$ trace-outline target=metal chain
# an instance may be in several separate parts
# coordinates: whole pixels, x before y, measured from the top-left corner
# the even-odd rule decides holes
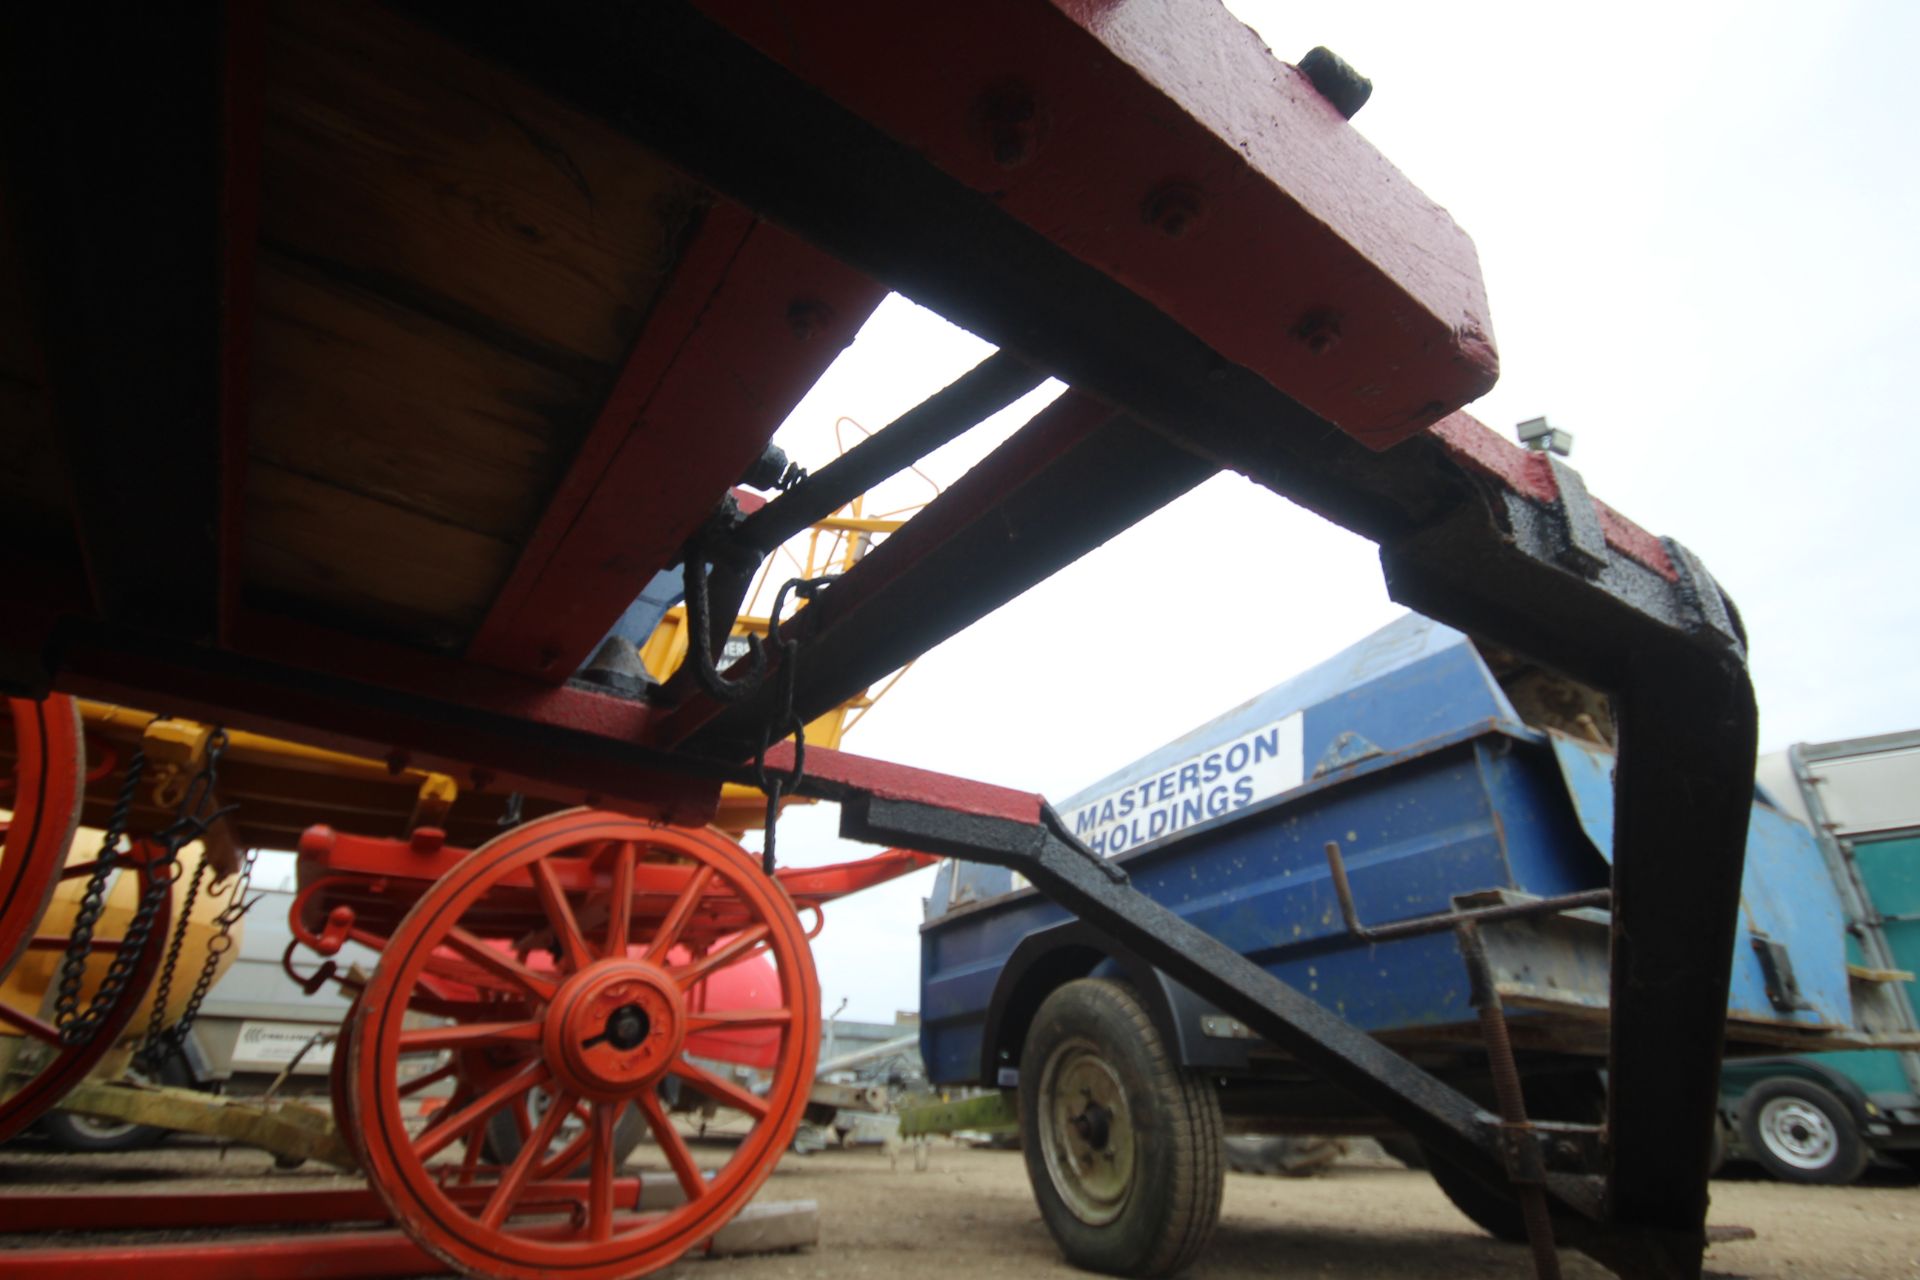
[[[192,990],[179,1018],[161,1033],[150,1023],[148,1041],[141,1051],[141,1059],[155,1067],[183,1045],[217,976],[220,959],[234,947],[233,929],[261,898],[247,898],[252,873],[259,853],[250,848],[244,855],[225,906],[215,918],[216,932],[207,941],[206,954]],[[154,1008],[157,1014],[164,1010],[164,999],[157,993]],[[170,953],[168,976],[170,980],[173,957]],[[188,918],[183,911],[182,922]]]
[[[755,784],[767,794],[767,807],[763,827],[763,872],[772,877],[776,866],[777,821],[782,797],[796,792],[804,776],[805,748],[805,724],[794,708],[799,646],[798,640],[781,636],[780,621],[789,594],[808,601],[832,579],[832,575],[807,579],[791,579],[783,584],[776,596],[769,623],[768,640],[779,655],[777,709],[762,730],[752,768]],[[766,767],[766,755],[771,746],[789,736],[794,739],[794,757],[791,769],[771,774]]]
[[[74,1045],[90,1042],[119,997],[144,946],[162,899],[151,884],[144,886],[132,921],[100,984],[84,1011],[80,1009],[80,993],[91,954],[93,934],[104,908],[108,883],[122,863],[120,848],[146,764],[144,746],[136,745],[127,761],[117,799],[104,831],[102,844],[80,900],[58,978],[54,1020],[63,1044]]]
[[[178,875],[180,851],[193,841],[203,839],[212,826],[237,806],[218,806],[214,796],[220,763],[229,742],[224,729],[215,727],[208,736],[202,764],[181,795],[174,819],[152,837],[159,850],[148,866],[148,893],[170,895]],[[194,901],[208,862],[204,850],[189,885],[164,962],[156,982],[146,1040],[139,1053],[139,1060],[152,1071],[168,1047],[161,1033],[167,1001]],[[135,954],[144,949],[145,936]],[[123,954],[129,943],[122,941]]]
[[[154,985],[147,1031],[137,1058],[150,1068],[165,1055],[156,1051],[165,1030],[165,1010],[171,994],[171,988],[202,882],[208,869],[207,854],[204,850],[197,862],[178,910],[168,947]]]

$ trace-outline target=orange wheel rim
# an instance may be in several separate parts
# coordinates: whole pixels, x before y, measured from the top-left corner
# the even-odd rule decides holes
[[[531,822],[484,845],[426,892],[396,929],[350,1022],[346,1097],[370,1180],[403,1228],[435,1257],[470,1275],[614,1280],[663,1267],[719,1229],[752,1197],[787,1148],[806,1104],[818,1049],[820,1000],[808,942],[789,899],[743,850],[720,835],[578,809]],[[640,1179],[677,1185],[684,1202],[653,1214],[625,1213],[615,1206],[614,1125],[628,1104],[642,1112],[655,1145]],[[769,1085],[757,1091],[689,1058],[687,1036],[722,1026],[775,1029],[779,1044]],[[736,1148],[696,1152],[673,1124],[661,1094],[677,1086],[733,1112],[750,1127]],[[710,1009],[705,996],[711,974],[762,955],[776,973],[777,1006],[751,1009]],[[549,1093],[550,1103],[511,1162],[488,1167],[481,1154],[489,1117],[525,1103],[536,1088]],[[424,1125],[404,1107],[406,1083],[438,1060],[443,1073],[464,1060],[453,1094]],[[552,1190],[530,1190],[585,1155],[589,1167],[572,1206],[555,1209]],[[437,1026],[409,1025],[409,1010],[452,1019]],[[564,1139],[561,1126],[577,1116],[584,1132]],[[532,962],[551,952],[551,968]]]

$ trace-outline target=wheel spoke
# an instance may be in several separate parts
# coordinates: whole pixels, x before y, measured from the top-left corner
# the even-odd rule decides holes
[[[485,1137],[483,1128],[477,1127],[468,1132],[457,1177],[459,1184],[472,1184],[485,1144]]]
[[[423,1138],[429,1134],[435,1132],[472,1099],[473,1095],[464,1082],[458,1084],[444,1104],[429,1115],[418,1136]]]
[[[17,1011],[0,1000],[0,1021],[14,1027],[24,1034],[54,1046],[61,1045],[61,1038],[55,1027],[27,1014]]]
[[[557,989],[557,982],[532,970],[512,957],[490,946],[466,930],[456,926],[448,930],[445,941],[480,966],[515,984],[519,988],[542,1000],[551,1000]]]
[[[640,1093],[636,1100],[654,1136],[690,1203],[704,1195],[709,1188],[696,1163],[692,1152],[664,1109],[657,1094],[650,1090]]]
[[[688,1035],[705,1031],[745,1029],[791,1025],[792,1011],[786,1008],[771,1009],[748,1009],[698,1012],[689,1014],[686,1025]]]
[[[400,1054],[474,1047],[490,1044],[538,1042],[543,1024],[538,1021],[511,1021],[502,1022],[474,1023],[402,1030],[399,1036],[399,1050]]]
[[[588,1233],[591,1240],[598,1242],[611,1239],[613,1210],[613,1184],[615,1176],[614,1130],[616,1110],[612,1104],[597,1101],[592,1104],[590,1123],[592,1136],[590,1163],[590,1190],[588,1204]]]
[[[671,969],[669,973],[683,989],[689,989],[713,971],[746,958],[766,943],[771,930],[764,924],[758,924],[742,931],[722,946],[684,966]]]
[[[571,970],[577,972],[591,963],[593,959],[557,874],[549,860],[542,859],[532,864],[530,870],[546,916],[562,949],[564,959]]]
[[[770,1110],[769,1101],[683,1058],[670,1065],[669,1072],[720,1104],[739,1110],[758,1120],[764,1118]]]
[[[632,842],[623,842],[615,850],[606,938],[603,954],[608,957],[624,957],[628,948],[631,929],[633,888],[637,850]]]
[[[518,1154],[504,1173],[484,1209],[480,1219],[482,1226],[488,1229],[496,1229],[504,1222],[525,1185],[529,1174],[545,1153],[562,1123],[572,1109],[575,1099],[574,1095],[562,1091],[555,1096],[531,1136],[522,1145]]]
[[[712,866],[702,864],[693,871],[685,887],[662,922],[647,950],[645,958],[653,963],[664,966],[672,949],[678,942],[714,873]]]
[[[416,1141],[414,1147],[417,1158],[424,1163],[450,1143],[455,1138],[465,1133],[507,1102],[550,1079],[550,1074],[543,1060],[537,1059],[526,1064],[509,1077],[477,1097]]]
[[[528,1096],[523,1094],[513,1101],[511,1116],[518,1138],[524,1143],[530,1138],[534,1128],[529,1107]]]
[[[445,983],[452,983],[482,991],[516,998],[525,999],[529,993],[515,980],[507,978],[477,964],[442,954],[436,954],[429,957],[426,963],[426,974]]]
[[[457,1070],[457,1063],[451,1061],[433,1070],[399,1085],[396,1090],[397,1096],[403,1098],[408,1097],[453,1076]]]

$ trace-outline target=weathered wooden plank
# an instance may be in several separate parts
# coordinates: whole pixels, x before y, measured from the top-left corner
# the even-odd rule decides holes
[[[697,188],[603,124],[560,106],[505,73],[376,5],[276,3],[269,21],[263,159],[263,239],[270,245],[324,260],[416,305],[471,324],[501,343],[540,348],[559,363],[580,359],[610,367],[622,358],[672,265],[678,240],[697,199]]]
[[[574,421],[599,390],[567,374],[507,353],[466,332],[268,252],[257,265],[259,326],[254,349],[255,396],[249,455],[377,501],[501,540],[518,542],[531,528],[575,441]],[[294,582],[272,586],[298,591]]]
[[[457,647],[476,622],[513,563],[513,548],[506,542],[372,499],[257,459],[249,469],[246,574],[249,583],[276,601],[294,600],[306,611],[350,627],[363,622],[394,636],[435,647]]]
[[[64,1109],[96,1117],[206,1135],[251,1145],[282,1157],[298,1160],[317,1159],[348,1171],[359,1167],[328,1112],[296,1101],[258,1102],[178,1088],[89,1081],[74,1088],[61,1103]]]

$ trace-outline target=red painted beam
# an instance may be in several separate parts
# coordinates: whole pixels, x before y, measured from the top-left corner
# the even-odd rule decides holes
[[[268,615],[244,612],[238,624],[236,650],[216,652],[166,642],[140,633],[87,629],[63,634],[58,642],[59,688],[87,696],[145,706],[163,689],[169,712],[367,756],[453,772],[466,785],[497,792],[520,791],[569,803],[597,804],[696,826],[712,820],[721,779],[702,775],[702,764],[639,747],[653,712],[639,702],[567,686],[556,687],[508,672]]]
[[[642,703],[569,686],[553,687],[519,676],[266,615],[242,615],[240,653],[210,656],[190,650],[160,651],[148,637],[68,639],[62,650],[62,689],[140,706],[164,689],[171,712],[367,756],[452,772],[467,785],[611,807],[696,826],[712,819],[721,779],[699,775],[712,763],[677,757],[646,746],[657,713]],[[833,800],[854,792],[921,801],[962,812],[1036,822],[1042,800],[1038,795],[816,747],[807,752],[805,793]],[[792,746],[779,743],[769,753],[770,768],[790,769]]]
[[[358,1280],[442,1275],[448,1269],[395,1229],[242,1239],[219,1239],[185,1242],[53,1247],[0,1250],[0,1280],[123,1280],[132,1275],[158,1280]]]
[[[1004,819],[1031,825],[1039,823],[1045,797],[1032,793],[829,749],[809,747],[805,753],[805,793],[835,799],[854,794],[922,803],[953,812]],[[768,748],[767,765],[772,772],[789,771],[793,762],[793,745],[784,741]]]
[[[889,0],[798,7],[761,0],[696,0],[703,11],[771,58],[1090,265],[1147,299],[1218,351],[1374,448],[1390,446],[1488,391],[1498,371],[1476,252],[1465,234],[1345,121],[1296,68],[1275,60],[1256,35],[1213,0],[980,0],[964,5],[905,5]]]
[[[1535,503],[1550,505],[1560,501],[1562,494],[1546,456],[1519,446],[1464,412],[1456,412],[1431,429],[1430,434],[1454,461],[1467,470],[1493,480]],[[1608,545],[1672,582],[1677,574],[1661,540],[1602,501],[1594,500],[1595,510]]]
[[[243,0],[229,0],[225,7],[225,45],[223,56],[220,218],[222,239],[220,340],[219,505],[216,521],[216,627],[219,640],[228,641],[238,611],[243,573],[243,535],[254,323],[255,269],[259,237],[261,186],[261,132],[266,10],[263,6]]]
[[[866,277],[730,203],[710,209],[636,342],[613,390],[468,650],[473,660],[558,684],[577,669],[657,571],[665,568],[762,450],[779,423],[851,339],[886,291]]]
[[[24,1233],[69,1231],[175,1230],[328,1223],[389,1223],[393,1215],[372,1189],[364,1185],[198,1191],[189,1196],[176,1193],[53,1193],[10,1196],[4,1199],[6,1231]],[[575,1179],[530,1185],[517,1203],[517,1213],[535,1213],[582,1203],[590,1191],[587,1181]],[[641,1182],[637,1177],[616,1180],[613,1192],[615,1204],[632,1205],[639,1202]],[[448,1188],[453,1198],[469,1206],[485,1203],[491,1184]],[[0,1251],[0,1260],[15,1256]]]

